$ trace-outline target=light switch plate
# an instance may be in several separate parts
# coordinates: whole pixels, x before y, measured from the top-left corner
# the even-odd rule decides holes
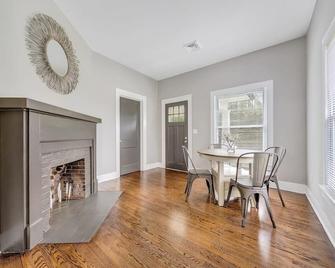
[[[198,129],[193,129],[193,134],[198,134]]]

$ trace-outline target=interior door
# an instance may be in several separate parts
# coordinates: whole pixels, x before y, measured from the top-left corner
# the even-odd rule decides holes
[[[124,98],[120,98],[120,174],[122,175],[140,170],[140,102]]]
[[[181,170],[187,170],[184,160],[182,149],[182,145],[188,146],[188,101],[181,101],[183,102],[172,103],[166,104],[165,111],[166,140],[166,168]]]

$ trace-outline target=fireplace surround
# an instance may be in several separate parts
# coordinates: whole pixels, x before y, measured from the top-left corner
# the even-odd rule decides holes
[[[76,192],[77,197],[85,198],[96,194],[97,190],[96,165],[96,124],[101,122],[100,119],[75,112],[26,98],[0,98],[0,249],[1,253],[11,253],[22,252],[32,248],[43,240],[43,236],[49,227],[50,207],[52,206],[51,189],[52,183],[51,176],[55,169],[66,164],[72,164],[71,169],[76,170],[75,162],[77,162],[78,172],[85,175],[69,179],[73,186],[78,187],[72,193]],[[84,164],[84,169],[78,166]],[[84,194],[77,193],[84,190]]]

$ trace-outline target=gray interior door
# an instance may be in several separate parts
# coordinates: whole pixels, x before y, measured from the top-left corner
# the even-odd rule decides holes
[[[120,174],[123,175],[132,172],[140,170],[140,102],[124,98],[120,98]]]
[[[188,104],[186,100],[182,102],[166,104],[165,111],[166,140],[166,168],[181,170],[186,170],[186,166],[184,161],[182,149],[182,145],[188,146],[188,120],[187,116]]]

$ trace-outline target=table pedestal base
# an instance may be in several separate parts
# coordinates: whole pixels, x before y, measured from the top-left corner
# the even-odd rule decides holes
[[[219,161],[212,163],[212,173],[214,176],[214,183],[215,197],[218,202],[219,207],[220,206],[224,206],[224,201],[226,200],[228,193],[229,189],[230,179],[234,178],[236,176],[234,175],[225,175],[225,170],[224,163]],[[234,187],[231,195],[230,200],[236,199],[236,198],[240,197],[240,194],[236,187]]]

